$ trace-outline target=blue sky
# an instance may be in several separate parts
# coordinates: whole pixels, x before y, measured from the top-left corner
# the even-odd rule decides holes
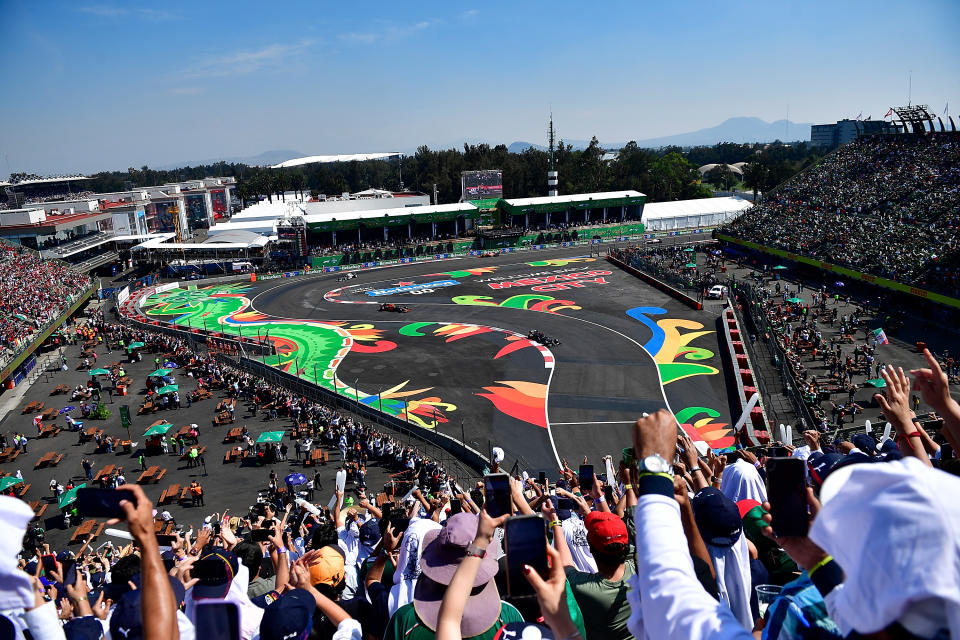
[[[615,142],[683,132],[714,125],[731,116],[756,116],[772,122],[788,114],[794,122],[826,122],[863,113],[879,119],[889,106],[906,103],[909,71],[913,71],[913,99],[940,113],[948,100],[952,114],[960,114],[960,2],[787,2],[752,0],[717,2],[243,2],[59,2],[0,0],[0,54],[6,87],[0,106],[0,175],[20,170],[42,173],[112,169],[255,154],[274,149],[293,149],[309,154],[409,151],[419,145],[448,146],[467,140],[542,142],[551,107],[560,137]]]

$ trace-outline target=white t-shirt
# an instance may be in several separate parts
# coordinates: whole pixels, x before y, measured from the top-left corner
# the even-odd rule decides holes
[[[589,547],[587,536],[587,531],[583,522],[578,516],[572,515],[571,517],[561,522],[563,533],[575,565],[578,570],[585,573],[597,573],[598,569]]]
[[[397,568],[394,574],[394,583],[389,596],[389,612],[392,617],[398,608],[412,601],[416,582],[420,574],[420,559],[423,549],[422,540],[427,533],[433,530],[442,528],[439,524],[430,519],[422,518],[413,518],[404,534],[400,549]]]

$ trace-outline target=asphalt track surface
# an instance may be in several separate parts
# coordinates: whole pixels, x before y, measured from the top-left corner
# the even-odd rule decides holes
[[[441,407],[428,422],[459,440],[461,436],[480,451],[499,445],[506,451],[508,465],[518,459],[526,471],[555,469],[558,458],[566,458],[574,468],[585,455],[596,465],[606,453],[618,460],[620,449],[630,445],[631,423],[643,414],[665,407],[676,413],[685,407],[714,408],[716,427],[731,423],[715,331],[716,311],[694,311],[598,257],[588,258],[589,249],[582,247],[552,251],[504,254],[496,257],[457,259],[363,271],[357,278],[338,282],[338,274],[259,283],[246,292],[255,310],[275,318],[346,322],[348,327],[375,330],[379,347],[353,349],[336,368],[339,379],[372,395],[407,381],[403,389],[427,389]],[[653,356],[643,345],[655,350],[657,330],[626,313],[639,307],[659,308],[666,312],[647,314],[655,321],[664,318],[695,322],[680,334],[700,323],[706,334],[692,341],[715,372],[673,381],[665,388]],[[512,296],[541,295],[569,303],[514,299],[528,308],[464,304],[464,299],[486,296],[474,303],[501,303]],[[510,334],[526,335],[533,328],[562,342],[546,351]],[[378,310],[383,302],[410,307],[406,314]],[[496,358],[501,349],[515,341],[528,345]],[[545,406],[531,399],[547,389]],[[463,270],[491,268],[493,272],[464,274]],[[540,301],[550,312],[531,310]],[[493,328],[503,331],[476,331],[476,327]],[[456,338],[455,329],[469,334]]]

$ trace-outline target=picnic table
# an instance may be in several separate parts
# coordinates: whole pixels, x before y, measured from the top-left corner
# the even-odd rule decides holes
[[[152,466],[147,469],[141,473],[137,481],[137,484],[145,484],[150,482],[154,480],[155,475],[159,473],[161,467],[157,466]]]
[[[159,505],[164,505],[175,499],[179,499],[179,495],[182,489],[181,485],[174,483],[162,492],[158,502]]]
[[[55,408],[50,408],[46,410],[41,414],[43,420],[51,420],[55,419],[59,415],[59,411]]]
[[[198,457],[204,455],[206,451],[207,447],[198,445],[193,445],[185,450],[184,454],[180,456],[180,460],[187,460],[191,458],[190,454],[193,449],[198,449]]]
[[[8,447],[0,453],[0,461],[13,461],[20,455],[21,451],[20,449],[12,447]]]
[[[96,482],[100,481],[102,477],[103,478],[108,478],[116,471],[122,471],[122,467],[121,469],[116,468],[114,464],[108,464],[98,470],[95,475],[93,479]]]
[[[40,432],[38,437],[43,438],[54,437],[60,433],[61,428],[51,424],[43,427]]]
[[[228,443],[240,440],[243,436],[243,432],[242,428],[237,427],[229,430],[225,436],[223,442]]]
[[[57,466],[62,460],[65,454],[59,454],[54,451],[49,451],[39,458],[35,464],[34,470],[49,466]]]
[[[234,422],[234,418],[230,412],[226,411],[221,411],[223,412],[218,413],[216,417],[213,421],[214,426],[218,426],[226,424],[230,424]]]
[[[191,425],[185,425],[178,430],[176,434],[177,437],[191,437],[189,432],[193,429]]]
[[[33,413],[44,409],[44,403],[39,401],[34,401],[27,404],[22,411],[22,415],[23,414]]]
[[[82,437],[85,442],[93,439],[99,434],[101,437],[103,434],[103,429],[99,429],[95,427],[90,427],[82,432]]]
[[[232,463],[239,459],[240,460],[246,458],[249,454],[249,452],[238,447],[234,447],[229,450],[225,453],[224,459],[224,463]]]
[[[70,385],[63,384],[59,384],[52,390],[50,395],[55,395],[65,393],[69,393],[71,389]]]
[[[316,448],[311,451],[310,455],[305,463],[308,466],[314,466],[317,464],[327,464],[328,460],[328,454],[324,449]]]
[[[207,389],[203,388],[198,388],[193,394],[193,401],[195,402],[206,399],[212,399],[212,392]]]
[[[141,406],[139,410],[137,414],[152,413],[157,411],[158,407],[154,402],[150,400],[146,400]]]
[[[75,544],[85,542],[87,538],[96,539],[102,532],[107,523],[99,523],[94,519],[86,519],[76,529],[70,540],[70,544]]]

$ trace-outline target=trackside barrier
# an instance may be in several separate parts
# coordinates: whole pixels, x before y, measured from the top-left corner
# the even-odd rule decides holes
[[[727,375],[736,382],[737,396],[741,412],[745,409],[754,393],[759,394],[759,401],[750,413],[749,420],[743,425],[744,432],[752,446],[770,443],[768,426],[772,427],[766,413],[762,391],[754,385],[753,367],[748,350],[744,348],[743,335],[732,301],[728,296],[727,307],[719,320],[723,326],[726,345],[730,355],[730,370]]]
[[[661,290],[694,309],[698,310],[702,310],[703,306],[700,302],[669,285],[633,267],[626,264],[610,255],[606,259],[613,264]]]

